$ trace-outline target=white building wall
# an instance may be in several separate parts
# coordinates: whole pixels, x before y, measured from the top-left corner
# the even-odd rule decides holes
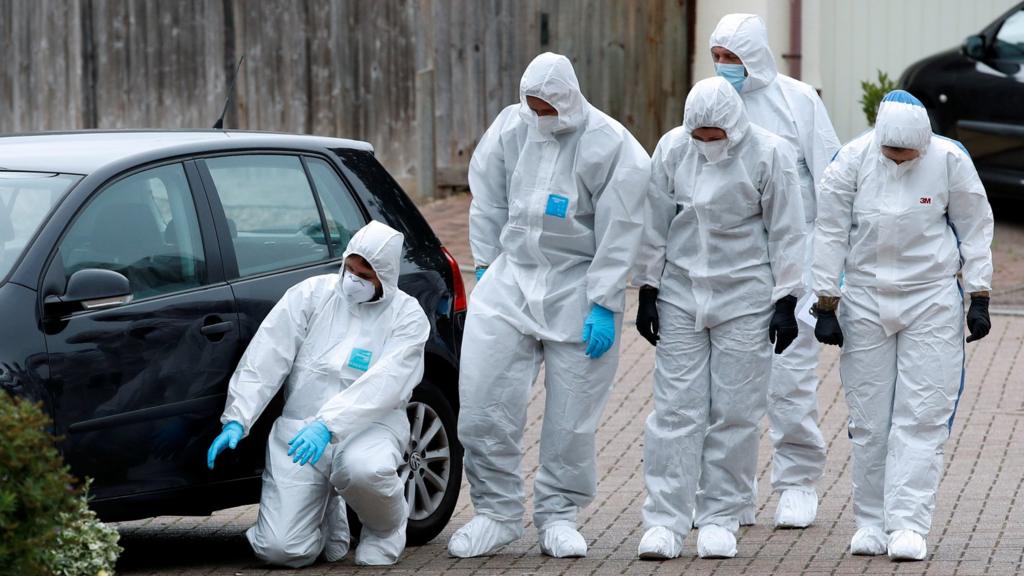
[[[1017,4],[1020,0],[802,0],[802,79],[820,90],[841,141],[846,142],[868,128],[860,103],[862,80],[876,80],[878,70],[885,71],[895,82],[907,66],[922,58],[960,45],[967,36],[979,32],[997,17]],[[786,0],[698,0],[695,31],[694,81],[715,73],[706,44],[720,16],[733,12],[756,13],[764,18],[769,30],[769,38],[780,72],[789,71],[781,56],[789,50],[788,30],[790,2]]]

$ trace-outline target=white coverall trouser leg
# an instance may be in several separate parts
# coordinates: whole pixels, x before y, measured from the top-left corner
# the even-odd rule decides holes
[[[854,510],[858,528],[876,526],[887,532],[908,529],[926,535],[930,528],[937,490],[943,467],[943,449],[962,383],[964,351],[964,317],[962,297],[954,279],[935,287],[922,289],[918,294],[882,296],[874,289],[845,287],[838,315],[845,336],[840,363],[841,378],[850,413],[849,430],[853,445],[852,469]],[[880,319],[879,308],[905,309],[901,317],[909,319],[899,331],[887,336]]]
[[[645,431],[644,467],[647,496],[642,510],[645,527],[664,526],[684,536],[692,526],[719,525],[733,532],[737,531],[742,512],[752,506],[750,484],[756,476],[759,424],[764,415],[772,348],[767,336],[770,312],[743,316],[705,330],[694,331],[695,319],[693,315],[665,300],[658,300],[661,340],[657,346],[654,379],[654,410],[647,419]],[[697,517],[694,523],[692,516],[695,509]]]
[[[522,465],[523,437],[531,388],[543,362],[545,369],[545,403],[540,445],[540,467],[535,480],[534,526],[541,528],[553,522],[575,524],[577,512],[595,499],[597,482],[595,434],[612,387],[618,363],[618,342],[599,359],[585,357],[586,343],[542,341],[519,330],[494,311],[481,297],[470,308],[465,328],[461,358],[459,436],[465,450],[465,468],[476,513],[504,522],[521,522],[525,512]]]
[[[805,292],[797,304],[799,335],[781,355],[772,355],[771,375],[768,387],[767,411],[770,425],[769,432],[773,447],[771,481],[773,490],[777,492],[793,489],[812,492],[823,475],[826,462],[826,445],[818,424],[817,390],[820,382],[817,374],[818,358],[821,347],[814,335],[814,325],[801,320],[799,313],[817,298],[812,290],[811,265],[813,261],[814,222],[809,222],[808,227],[805,262]],[[740,525],[752,525],[756,523],[757,485],[756,476],[750,486],[753,504],[741,513]]]
[[[397,474],[408,438],[400,438],[389,428],[375,423],[339,446],[329,445],[316,465],[298,466],[287,453],[289,440],[304,426],[305,421],[281,418],[275,422],[268,443],[263,484],[257,523],[245,533],[257,557],[270,564],[297,567],[313,564],[329,540],[347,540],[349,536],[345,508],[346,502],[357,513],[365,528],[382,536],[392,533],[405,521],[408,513],[402,484]]]
[[[817,482],[823,474],[826,461],[826,445],[818,425],[817,391],[819,380],[816,372],[820,345],[814,335],[814,326],[800,321],[798,336],[781,355],[773,355],[767,407],[770,421],[770,436],[774,447],[771,479],[773,490],[780,491],[791,489],[813,491]],[[810,222],[807,238],[805,285],[807,289],[797,307],[799,312],[815,297],[810,288],[812,281],[810,272],[813,259],[814,222]]]

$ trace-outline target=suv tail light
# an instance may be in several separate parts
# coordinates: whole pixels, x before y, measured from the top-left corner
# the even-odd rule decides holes
[[[468,302],[465,288],[460,269],[456,260],[446,248],[442,247],[442,251],[448,262],[452,272],[455,296],[454,299],[454,312],[458,313],[466,311],[468,306]]]

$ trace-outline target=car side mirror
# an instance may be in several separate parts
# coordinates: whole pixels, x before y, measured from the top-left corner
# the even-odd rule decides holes
[[[86,310],[94,310],[129,304],[132,300],[130,282],[125,276],[115,271],[110,270],[89,268],[80,270],[72,274],[68,281],[64,295],[48,295],[44,301],[47,306],[58,306],[79,305]]]
[[[962,53],[969,58],[976,60],[984,60],[987,54],[985,38],[983,35],[974,35],[967,37],[962,47]]]

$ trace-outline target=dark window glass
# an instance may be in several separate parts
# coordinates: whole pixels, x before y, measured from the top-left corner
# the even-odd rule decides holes
[[[206,279],[204,252],[194,203],[182,165],[173,164],[144,171],[119,180],[101,191],[75,220],[61,244],[60,253],[66,276],[85,268],[111,269],[125,275],[129,279],[135,300],[200,286]]]

